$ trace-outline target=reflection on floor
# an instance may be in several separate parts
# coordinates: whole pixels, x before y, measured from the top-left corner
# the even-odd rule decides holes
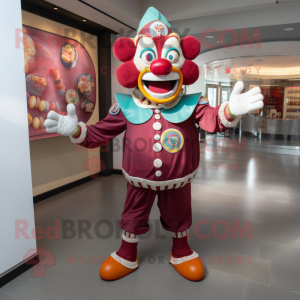
[[[254,136],[250,136],[250,134],[244,135],[244,133],[240,139],[238,134],[229,133],[229,136],[224,136],[224,134],[211,134],[207,135],[206,140],[208,144],[214,144],[224,148],[230,147],[230,146],[239,144],[240,145],[246,145],[248,149],[252,149],[258,147],[260,148],[260,151],[271,153],[285,154],[292,155],[300,155],[300,141],[292,140],[276,139],[269,135],[268,138],[264,138],[260,139]],[[270,149],[263,149],[268,148]]]
[[[208,299],[216,300],[221,299],[274,299],[300,299],[300,158],[296,152],[287,154],[268,152],[269,148],[245,147],[239,150],[235,147],[228,149],[211,144],[206,146],[202,143],[201,156],[201,163],[198,174],[192,185],[193,207],[193,224],[190,230],[189,242],[193,250],[197,251],[204,261],[207,272],[205,279],[201,282],[196,283],[185,280],[167,263],[171,248],[171,235],[162,229],[159,223],[159,211],[155,204],[150,217],[151,231],[139,243],[140,268],[127,277],[115,282],[103,282],[98,275],[99,267],[104,258],[119,247],[121,241],[118,223],[122,211],[126,189],[126,180],[119,175],[98,179],[49,199],[35,205],[36,224],[45,230],[50,227],[54,227],[57,219],[58,240],[49,236],[38,239],[38,246],[49,249],[55,259],[55,265],[45,267],[45,274],[39,270],[31,269],[2,288],[0,292],[0,299],[26,299],[30,300],[63,299]],[[78,228],[87,228],[86,234]]]

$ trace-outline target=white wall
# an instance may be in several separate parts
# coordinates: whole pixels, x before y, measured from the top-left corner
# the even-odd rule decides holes
[[[204,74],[205,69],[200,67],[203,65],[198,65],[200,68],[201,72],[198,79],[194,84],[187,86],[187,94],[192,94],[201,92],[202,93],[205,95],[206,94],[205,87],[205,72]],[[197,59],[193,61],[196,63],[197,63]]]
[[[0,101],[1,105],[0,114],[1,141],[0,156],[0,238],[1,242],[0,251],[0,275],[22,262],[24,257],[30,249],[36,249],[36,241],[34,238],[26,239],[21,236],[20,240],[15,237],[15,220],[23,220],[28,223],[28,228],[27,232],[32,230],[35,226],[34,217],[30,162],[27,108],[24,67],[24,57],[22,43],[18,43],[19,49],[15,47],[16,39],[16,30],[21,29],[22,25],[21,8],[19,0],[10,0],[2,3],[0,11],[0,25],[2,36],[2,40],[5,44],[5,47],[0,47],[0,62],[1,68],[0,77],[0,81],[5,83],[5,88],[0,88]]]

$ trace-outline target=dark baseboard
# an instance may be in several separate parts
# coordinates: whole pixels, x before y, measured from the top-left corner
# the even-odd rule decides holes
[[[123,175],[122,170],[112,169],[114,170],[107,170],[100,172],[94,177],[89,176],[70,183],[54,189],[41,194],[37,195],[33,197],[33,203],[37,203],[51,197],[59,194],[66,191],[91,181],[100,177],[105,177],[110,176],[114,174],[119,175]]]
[[[25,263],[25,262],[20,265],[16,268],[0,278],[0,288],[1,288],[8,283],[31,268],[35,265],[39,263],[39,255],[36,255],[31,259]]]
[[[114,169],[113,172],[113,174],[119,175],[123,175],[122,170],[116,169]]]
[[[107,172],[99,172],[95,177],[93,176],[94,177],[89,176],[70,183],[59,187],[41,194],[37,195],[33,197],[33,202],[36,203],[66,191],[83,184],[89,182],[102,176],[108,176],[112,175]]]

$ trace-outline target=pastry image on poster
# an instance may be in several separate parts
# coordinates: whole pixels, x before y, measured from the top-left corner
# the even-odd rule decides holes
[[[28,72],[33,72],[35,69],[36,64],[35,57],[36,52],[35,45],[35,44],[31,37],[26,34],[27,33],[24,29],[23,31],[23,36],[24,54],[25,73],[26,74],[30,73]]]
[[[78,61],[78,54],[76,49],[72,44],[68,43],[67,43],[63,45],[61,49],[61,61],[63,65],[67,68],[74,68],[76,65]]]
[[[93,113],[94,109],[94,105],[89,99],[85,98],[84,98],[80,104],[80,108],[86,112],[86,113],[91,114]]]
[[[80,94],[84,96],[89,96],[91,93],[94,86],[94,83],[91,75],[86,73],[82,73],[84,74],[80,74],[77,80],[77,89]]]
[[[47,86],[47,80],[42,76],[38,74],[28,74],[26,78],[26,88],[28,92],[34,95],[41,96],[45,90]]]
[[[63,115],[68,113],[66,108],[69,103],[75,104],[76,113],[80,122],[87,123],[91,117],[96,105],[96,76],[94,64],[89,54],[82,44],[72,39],[31,27],[23,25],[24,65],[27,94],[28,122],[30,140],[59,136],[56,134],[48,134],[44,125],[44,121],[51,110]]]
[[[66,92],[65,99],[67,104],[72,104],[76,105],[78,101],[79,97],[79,96],[76,90],[71,89]]]

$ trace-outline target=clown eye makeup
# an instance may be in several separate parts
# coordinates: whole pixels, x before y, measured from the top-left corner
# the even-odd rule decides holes
[[[178,60],[180,55],[178,50],[175,48],[172,48],[168,49],[168,50],[166,54],[166,58],[172,63],[176,63]]]
[[[140,57],[143,61],[144,63],[149,64],[157,57],[155,57],[155,53],[152,49],[148,48],[149,49],[145,49],[141,52]]]

